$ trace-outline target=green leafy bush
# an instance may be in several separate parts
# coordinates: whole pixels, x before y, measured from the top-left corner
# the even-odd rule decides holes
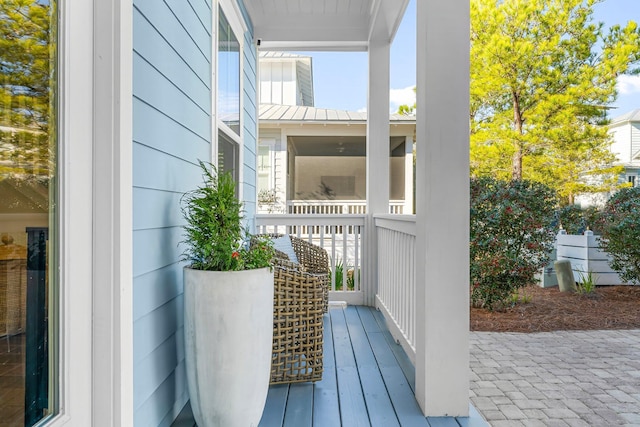
[[[635,284],[640,284],[640,187],[622,188],[607,201],[601,217],[601,248],[611,256],[610,266],[619,273],[621,279]]]
[[[236,185],[230,173],[215,174],[215,167],[199,161],[203,173],[204,185],[185,194],[182,199],[182,212],[187,223],[184,227],[186,248],[182,258],[190,263],[190,267],[197,270],[232,271],[269,267],[274,253],[273,245],[267,238],[255,237],[252,245],[249,247],[250,234],[242,226],[242,205],[235,195]]]
[[[511,296],[519,289],[534,281],[534,274],[546,264],[553,245],[556,232],[554,226],[557,201],[554,191],[539,183],[524,181],[514,181],[508,182],[485,177],[471,179],[470,244],[470,261],[471,299],[474,306],[484,307],[491,310],[505,306]]]
[[[600,212],[597,208],[593,207],[583,208],[577,205],[568,205],[559,209],[557,213],[558,221],[557,229],[559,230],[560,226],[569,234],[583,234],[585,230],[589,229],[596,234],[600,234],[599,220]]]
[[[335,290],[342,290],[343,284],[343,280],[345,272],[345,269],[342,261],[338,261],[335,267]],[[347,290],[354,290],[355,283],[354,276],[354,269],[348,266],[347,267],[346,272],[347,276],[346,281],[347,286]],[[330,270],[329,273],[329,279],[331,282],[334,272]]]

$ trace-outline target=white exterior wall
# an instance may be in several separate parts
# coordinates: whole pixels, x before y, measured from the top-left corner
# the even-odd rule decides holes
[[[269,153],[271,165],[269,184],[269,190],[275,189],[283,210],[278,213],[283,213],[286,206],[287,194],[287,147],[286,138],[283,142],[280,129],[260,129],[259,141],[258,145],[267,145],[270,151]],[[258,213],[269,213],[266,207],[258,205]],[[258,187],[258,192],[264,188]]]
[[[283,59],[278,61],[272,60],[260,60],[260,102],[264,104],[293,105],[298,105],[298,91],[296,75],[296,64],[295,60],[287,60]]]
[[[631,149],[630,138],[631,136],[629,123],[623,125],[617,126],[610,129],[610,133],[613,140],[611,147],[611,152],[615,154],[618,161],[625,164],[631,162]]]
[[[637,154],[640,150],[640,123],[636,122],[628,122],[618,124],[610,128],[609,132],[613,139],[610,151],[615,154],[619,162],[625,164],[635,163],[640,164],[640,159],[633,159],[634,154]]]

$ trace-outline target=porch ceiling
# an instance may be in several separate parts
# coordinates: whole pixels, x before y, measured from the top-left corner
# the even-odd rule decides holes
[[[300,136],[290,135],[287,140],[294,148],[296,156],[332,156],[347,157],[351,156],[362,157],[366,156],[366,136]],[[390,137],[390,155],[393,157],[401,157],[405,155],[403,145],[405,141],[405,137]],[[401,146],[402,150],[398,150]]]
[[[409,0],[243,0],[254,27],[254,35],[260,42],[260,48],[266,50],[367,50],[370,40],[392,40],[400,23]]]

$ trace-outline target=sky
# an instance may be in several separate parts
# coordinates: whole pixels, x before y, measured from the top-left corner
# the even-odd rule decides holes
[[[358,111],[366,111],[367,87],[367,52],[305,52],[313,58],[315,107]],[[416,99],[413,90],[416,79],[415,47],[416,43],[415,16],[416,0],[410,0],[402,23],[399,28],[391,48],[390,91],[390,109],[395,112],[398,106],[404,104],[412,105]],[[605,0],[594,8],[594,19],[605,23],[607,27],[616,24],[624,25],[631,18],[640,24],[640,0]],[[640,107],[640,76],[622,76],[618,82],[619,97],[610,113],[611,118],[618,116]]]

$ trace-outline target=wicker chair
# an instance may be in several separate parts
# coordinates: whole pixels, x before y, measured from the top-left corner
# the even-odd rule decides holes
[[[325,250],[296,237],[291,236],[292,245],[300,264],[291,263],[285,254],[278,252],[274,261],[274,314],[273,355],[271,369],[271,384],[317,381],[322,379],[323,365],[323,313],[327,310],[328,284],[328,257]],[[280,236],[272,234],[268,237],[275,238]]]

